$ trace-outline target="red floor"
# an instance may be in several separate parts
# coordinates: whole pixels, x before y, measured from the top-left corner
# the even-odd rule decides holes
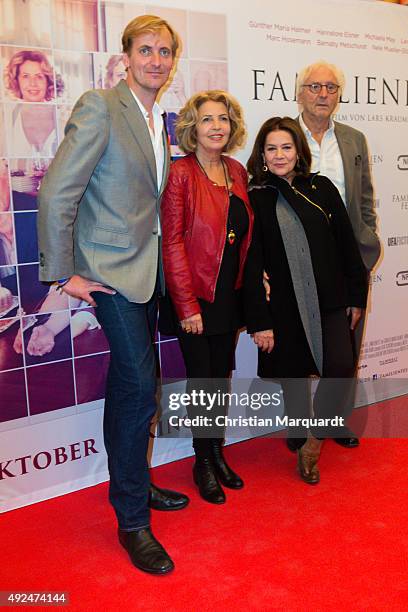
[[[1,541],[0,589],[69,591],[71,610],[209,611],[218,610],[349,611],[405,611],[408,607],[408,512],[407,477],[408,445],[405,440],[364,440],[358,449],[346,450],[328,440],[321,459],[321,484],[314,487],[302,483],[295,472],[295,457],[287,451],[282,440],[264,438],[237,444],[226,451],[232,465],[245,478],[246,486],[242,491],[229,491],[225,506],[213,506],[200,500],[191,481],[191,458],[152,470],[156,483],[184,491],[192,497],[189,508],[175,513],[153,513],[154,532],[166,547],[176,563],[176,571],[160,578],[146,575],[133,568],[116,540],[114,516],[107,502],[107,485],[102,485],[2,515],[0,519]]]

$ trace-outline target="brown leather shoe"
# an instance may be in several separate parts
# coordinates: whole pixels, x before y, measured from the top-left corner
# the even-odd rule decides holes
[[[320,474],[317,466],[317,462],[319,458],[323,440],[319,440],[313,437],[309,437],[303,446],[297,451],[298,457],[298,463],[297,465],[300,476],[305,483],[314,485],[319,483],[320,479]]]

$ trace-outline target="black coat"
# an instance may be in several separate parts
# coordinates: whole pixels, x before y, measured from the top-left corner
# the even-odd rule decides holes
[[[349,306],[365,307],[367,296],[367,275],[345,207],[337,189],[328,178],[314,174],[306,178],[297,176],[291,186],[283,179],[268,173],[266,184],[260,187],[251,186],[250,199],[255,215],[254,231],[244,277],[244,298],[247,329],[249,333],[273,328],[275,339],[275,346],[271,354],[259,353],[258,375],[268,377],[301,376],[306,362],[310,363],[311,358],[298,307],[290,270],[276,213],[276,206],[279,190],[302,223],[308,241],[321,314]],[[266,302],[262,279],[263,269],[269,274],[271,290],[270,303]]]

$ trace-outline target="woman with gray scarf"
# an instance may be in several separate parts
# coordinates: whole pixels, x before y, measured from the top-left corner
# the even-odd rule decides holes
[[[247,329],[258,347],[258,375],[263,378],[279,379],[284,393],[285,412],[291,426],[288,435],[297,440],[298,468],[301,478],[309,484],[317,484],[320,478],[317,463],[324,438],[345,435],[341,427],[332,428],[335,423],[343,425],[353,401],[355,367],[350,332],[356,326],[367,300],[367,278],[344,204],[334,184],[326,177],[310,173],[311,155],[306,139],[298,123],[289,117],[275,117],[265,121],[258,134],[247,166],[252,179],[250,185],[250,198],[255,214],[254,233],[247,261],[244,284]],[[314,397],[312,419],[310,380],[311,376],[321,378]],[[269,280],[270,294],[266,297],[262,274]]]

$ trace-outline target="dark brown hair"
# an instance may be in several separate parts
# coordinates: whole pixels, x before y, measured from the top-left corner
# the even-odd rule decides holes
[[[273,117],[264,122],[259,131],[256,137],[252,152],[247,164],[247,169],[255,184],[261,184],[265,182],[266,178],[266,173],[263,169],[265,164],[263,156],[266,138],[270,132],[283,130],[292,135],[298,157],[299,158],[295,167],[296,173],[305,176],[310,175],[311,157],[310,150],[305,136],[302,129],[297,121],[289,117]]]

